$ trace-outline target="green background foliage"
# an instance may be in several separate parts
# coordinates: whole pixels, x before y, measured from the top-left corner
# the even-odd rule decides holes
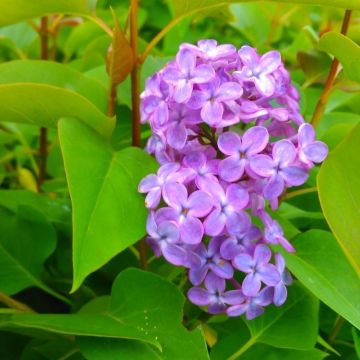
[[[0,6],[0,358],[12,360],[78,359],[101,360],[204,359],[285,360],[356,359],[360,357],[360,163],[360,115],[360,3],[356,0],[241,1],[229,0],[141,0],[138,11],[138,47],[135,52],[130,37],[130,3],[126,0],[1,0]],[[189,286],[184,269],[172,267],[148,252],[147,272],[139,269],[142,262],[137,243],[145,234],[146,211],[143,196],[136,192],[140,179],[158,168],[155,160],[141,149],[151,131],[143,125],[138,140],[134,140],[132,126],[132,99],[130,71],[139,70],[140,91],[147,77],[164,66],[176,53],[181,42],[194,42],[203,38],[214,38],[220,43],[233,43],[237,48],[247,43],[263,52],[273,49],[279,50],[301,95],[301,111],[307,121],[311,121],[335,56],[341,64],[317,129],[318,136],[332,151],[323,165],[312,170],[312,175],[303,187],[285,196],[276,216],[297,251],[293,254],[285,254],[287,265],[296,280],[290,288],[287,303],[281,307],[270,306],[262,317],[249,321],[243,318],[229,319],[223,316],[205,316],[202,310],[190,304],[184,296]],[[47,128],[45,178],[41,180],[42,172],[39,130],[42,126]],[[345,9],[354,11],[347,36],[339,33]]]

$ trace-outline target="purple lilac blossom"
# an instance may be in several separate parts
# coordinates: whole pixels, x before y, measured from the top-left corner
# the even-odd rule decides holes
[[[262,314],[269,304],[280,306],[286,301],[287,289],[292,280],[282,255],[273,252],[272,246],[277,245],[289,252],[296,251],[287,239],[279,223],[269,215],[268,206],[276,210],[280,196],[290,187],[302,185],[307,181],[310,169],[327,157],[328,147],[316,138],[314,128],[305,122],[300,112],[299,95],[291,80],[278,52],[273,51],[260,55],[255,48],[244,46],[238,50],[231,44],[220,44],[211,40],[201,40],[196,44],[182,44],[176,58],[147,80],[145,89],[141,96],[141,121],[150,125],[152,132],[145,150],[154,155],[160,165],[158,172],[145,177],[139,184],[139,192],[146,194],[145,205],[150,209],[147,223],[148,241],[156,256],[162,256],[171,264],[187,268],[190,282],[193,286],[188,292],[188,299],[198,306],[205,307],[210,314],[225,313],[229,316],[245,315],[247,319],[252,319]]]

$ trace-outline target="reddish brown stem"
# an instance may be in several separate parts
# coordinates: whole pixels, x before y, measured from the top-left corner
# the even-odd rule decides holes
[[[339,62],[335,57],[332,63],[329,74],[324,87],[323,91],[317,104],[312,118],[311,123],[315,128],[320,121],[324,113],[326,105],[328,101],[330,95],[333,88],[333,84],[338,72]],[[346,10],[343,20],[341,31],[341,34],[346,35],[349,27],[351,18],[352,12],[351,10]]]
[[[116,95],[117,97],[116,90],[116,85],[112,83],[112,81],[110,78],[110,86],[108,98],[108,103],[107,114],[109,117],[113,117],[115,115],[116,105]]]
[[[41,187],[45,179],[46,175],[47,150],[47,128],[41,126],[40,130],[39,139],[39,173],[38,177],[37,182],[38,191],[41,191]],[[41,59],[47,60],[49,56],[48,47],[48,18],[45,16],[41,18],[41,23],[39,32],[41,49]]]

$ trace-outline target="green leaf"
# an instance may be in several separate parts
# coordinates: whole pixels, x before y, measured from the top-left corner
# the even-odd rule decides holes
[[[32,18],[50,14],[65,13],[78,14],[80,15],[89,14],[89,10],[87,0],[37,0],[33,2],[29,2],[28,0],[2,0],[1,4],[0,21],[0,26],[2,26],[13,23]]]
[[[123,31],[120,26],[119,22],[114,11],[112,11],[113,15],[114,24],[112,43],[108,51],[106,60],[107,70],[111,81],[113,85],[117,85],[125,80],[125,79],[131,71],[134,65],[134,60],[133,51]]]
[[[359,220],[360,214],[360,158],[358,152],[358,147],[360,139],[360,126],[358,124],[350,134],[328,157],[321,167],[318,177],[318,184],[320,203],[327,221],[342,249],[360,278],[360,240],[360,224]]]
[[[40,126],[51,127],[55,127],[59,119],[63,117],[70,117],[80,119],[101,134],[108,137],[113,129],[114,124],[113,120],[107,117],[94,105],[86,98],[72,91],[50,85],[27,83],[10,84],[0,85],[0,121],[25,123]]]
[[[56,234],[54,229],[42,214],[34,209],[27,206],[20,206],[16,214],[0,206],[0,231],[1,235],[0,240],[0,290],[9,295],[15,294],[24,289],[32,286],[36,286],[54,296],[59,297],[56,293],[42,282],[41,277],[43,270],[43,263],[55,249],[56,243]]]
[[[0,84],[21,83],[36,83],[52,85],[75,92],[86,98],[95,105],[103,112],[106,112],[107,98],[107,89],[101,85],[101,83],[82,74],[66,65],[49,61],[33,60],[19,60],[0,64]]]
[[[293,243],[297,253],[292,254],[284,253],[286,260],[287,266],[298,279],[323,302],[355,326],[360,328],[360,283],[356,273],[347,260],[338,244],[332,234],[328,232],[320,230],[310,230],[297,237]]]
[[[109,306],[100,312],[101,306],[93,306],[77,314],[59,315],[32,314],[0,315],[0,328],[15,331],[29,331],[40,330],[54,333],[75,335],[80,337],[85,336],[92,336],[92,341],[80,341],[80,346],[87,359],[117,359],[112,356],[114,350],[108,347],[103,349],[105,353],[99,353],[95,350],[101,347],[102,339],[95,339],[101,337],[119,339],[129,339],[143,341],[138,345],[145,353],[148,359],[152,359],[151,355],[156,354],[156,359],[193,359],[202,360],[208,359],[205,341],[199,328],[190,332],[182,326],[182,309],[184,302],[184,297],[175,286],[156,275],[136,269],[127,269],[118,276],[114,282]],[[125,347],[119,349],[119,359],[132,359],[128,356],[132,350]],[[137,346],[138,342],[133,342],[133,347]],[[101,304],[108,303],[100,299]],[[94,303],[100,303],[97,298]]]
[[[236,0],[224,0],[220,1],[216,0],[172,0],[172,2],[175,14],[178,17],[183,17],[189,15],[194,14],[198,12],[217,8],[218,7],[225,6],[233,3],[250,2],[253,0],[246,0],[242,1]],[[300,4],[315,5],[330,6],[348,9],[360,10],[360,3],[356,0],[267,0],[270,2],[295,3]]]
[[[237,358],[257,343],[261,343],[276,347],[300,350],[309,350],[313,348],[317,340],[318,334],[318,318],[319,303],[315,297],[299,284],[296,283],[289,288],[288,299],[284,305],[278,308],[272,306],[266,309],[264,315],[250,321],[245,321],[250,333],[250,338],[244,343],[240,347],[228,344],[222,355],[224,359],[229,356],[228,360]]]
[[[345,73],[347,77],[360,83],[360,47],[353,41],[349,38],[339,33],[335,32],[328,32],[322,36],[319,43],[319,49],[327,52],[335,56],[342,64],[344,68]]]
[[[129,148],[116,152],[94,131],[80,122],[64,119],[59,122],[59,135],[73,208],[73,264],[74,270],[73,291],[77,289],[87,275],[99,268],[117,254],[140,239],[145,235],[145,226],[147,211],[144,205],[144,198],[137,190],[138,184],[145,175],[155,170],[157,166],[155,160],[143,151],[135,148]],[[74,137],[78,141],[73,141]]]

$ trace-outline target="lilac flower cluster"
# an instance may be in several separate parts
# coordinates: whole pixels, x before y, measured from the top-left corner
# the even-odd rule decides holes
[[[286,285],[291,284],[291,278],[285,267],[285,261],[279,253],[273,254],[268,245],[279,244],[287,251],[295,251],[286,239],[280,226],[266,211],[266,203],[276,210],[281,195],[287,188],[304,184],[314,163],[321,163],[328,153],[327,145],[315,139],[313,126],[304,122],[299,110],[299,97],[282,62],[279,52],[271,51],[261,56],[252,47],[244,46],[238,51],[231,45],[218,45],[215,40],[200,40],[197,45],[182,44],[175,60],[148,79],[141,103],[142,122],[150,124],[153,133],[147,144],[147,151],[155,156],[161,166],[157,173],[146,176],[139,185],[139,191],[147,194],[145,202],[150,211],[147,223],[148,241],[157,256],[163,255],[169,263],[188,268],[189,281],[195,286],[188,291],[188,298],[195,304],[206,307],[211,314],[226,312],[230,316],[238,316],[245,313],[248,320],[260,315],[268,304],[283,305],[287,296]]]

